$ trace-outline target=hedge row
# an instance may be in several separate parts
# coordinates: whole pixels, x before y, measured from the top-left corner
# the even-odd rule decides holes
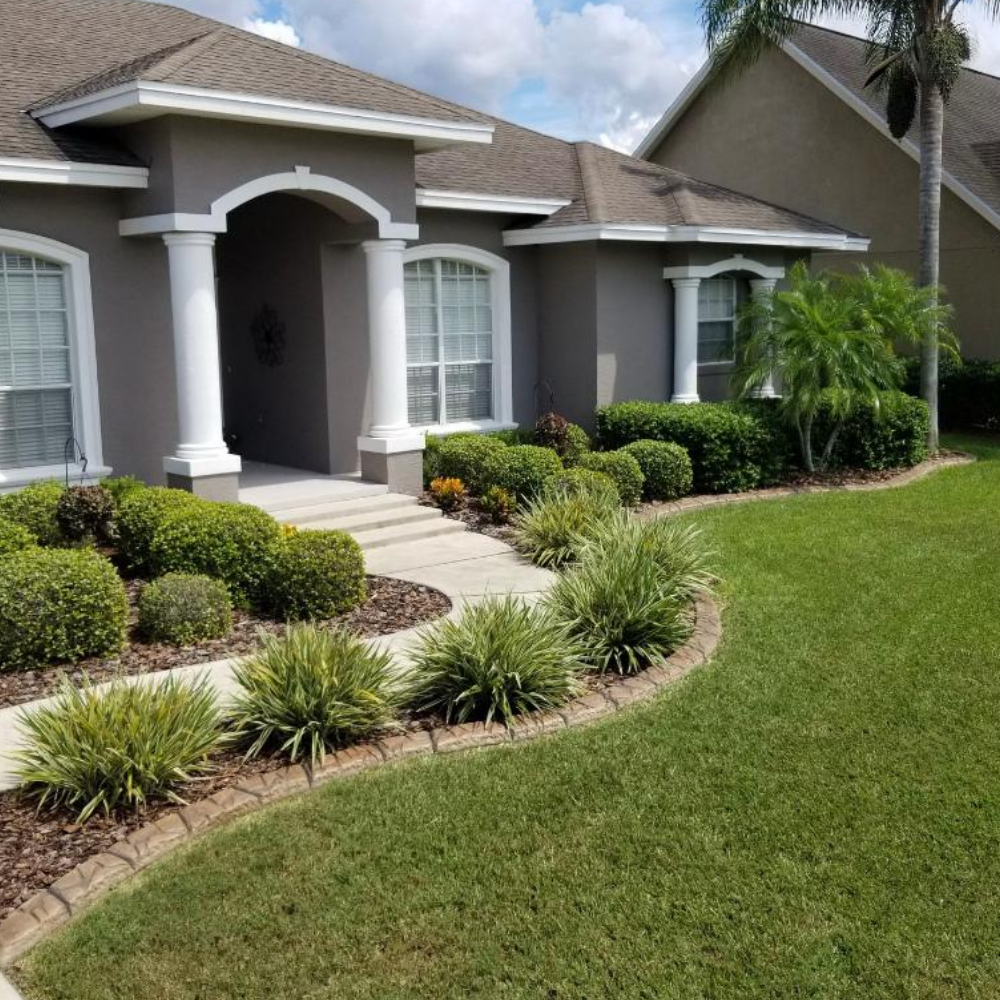
[[[944,430],[1000,430],[1000,363],[976,359],[967,359],[960,363],[947,357],[941,357],[939,372],[939,419]],[[904,388],[911,396],[920,397],[920,363],[918,358],[907,359]]]

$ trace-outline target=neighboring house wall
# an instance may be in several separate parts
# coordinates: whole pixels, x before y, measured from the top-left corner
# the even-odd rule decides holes
[[[814,254],[814,266],[846,270],[857,263],[878,261],[917,272],[919,167],[913,159],[781,51],[772,49],[753,67],[733,82],[709,84],[674,125],[661,144],[648,156],[650,160],[867,235],[873,240],[868,254]],[[1000,233],[947,189],[942,200],[941,279],[957,312],[955,323],[966,355],[1000,358],[1000,332],[996,318],[1000,310]]]
[[[123,240],[118,234],[120,195],[115,191],[4,183],[0,192],[0,228],[56,239],[89,254],[96,344],[104,462],[120,473],[130,473],[152,482],[163,482],[162,458],[174,447],[176,432],[176,397],[166,249],[160,240]]]

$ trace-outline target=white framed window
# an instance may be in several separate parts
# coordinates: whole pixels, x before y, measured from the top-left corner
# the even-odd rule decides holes
[[[409,423],[414,427],[438,432],[511,426],[509,266],[502,258],[476,248],[451,245],[426,245],[407,249],[404,264],[407,337],[407,383]]]
[[[77,461],[80,450],[87,459],[87,477],[105,474],[102,461],[88,261],[86,253],[41,237],[0,229],[0,491],[39,479],[83,474],[84,469]]]
[[[737,300],[737,289],[736,278],[730,275],[701,279],[698,289],[698,364],[732,363],[735,359],[735,343]]]

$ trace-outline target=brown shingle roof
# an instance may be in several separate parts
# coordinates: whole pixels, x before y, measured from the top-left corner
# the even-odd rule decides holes
[[[946,108],[944,142],[944,168],[957,180],[994,209],[1000,212],[1000,171],[989,149],[1000,142],[1000,78],[970,69],[963,69]],[[885,98],[873,89],[864,87],[867,70],[865,60],[866,42],[860,38],[810,25],[801,25],[790,40],[796,47],[848,89],[885,121]],[[919,123],[915,123],[910,137],[919,142]]]

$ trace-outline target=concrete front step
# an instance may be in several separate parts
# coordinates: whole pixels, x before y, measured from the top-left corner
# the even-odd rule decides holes
[[[437,538],[466,532],[465,525],[458,521],[444,517],[367,530],[350,532],[363,550],[368,551],[420,540]]]
[[[399,499],[401,495],[389,493],[388,487],[383,484],[361,482],[345,484],[336,483],[327,488],[321,484],[315,488],[301,491],[296,489],[295,484],[287,484],[279,494],[276,489],[270,492],[259,489],[241,491],[241,499],[265,510],[279,518],[285,512],[303,508],[328,505],[361,505],[382,501],[389,497]]]
[[[280,521],[304,527],[311,522],[337,520],[350,524],[357,524],[353,519],[369,517],[377,518],[396,515],[417,510],[433,510],[421,507],[415,497],[398,494],[389,493],[360,500],[304,504],[294,507],[267,511]]]

